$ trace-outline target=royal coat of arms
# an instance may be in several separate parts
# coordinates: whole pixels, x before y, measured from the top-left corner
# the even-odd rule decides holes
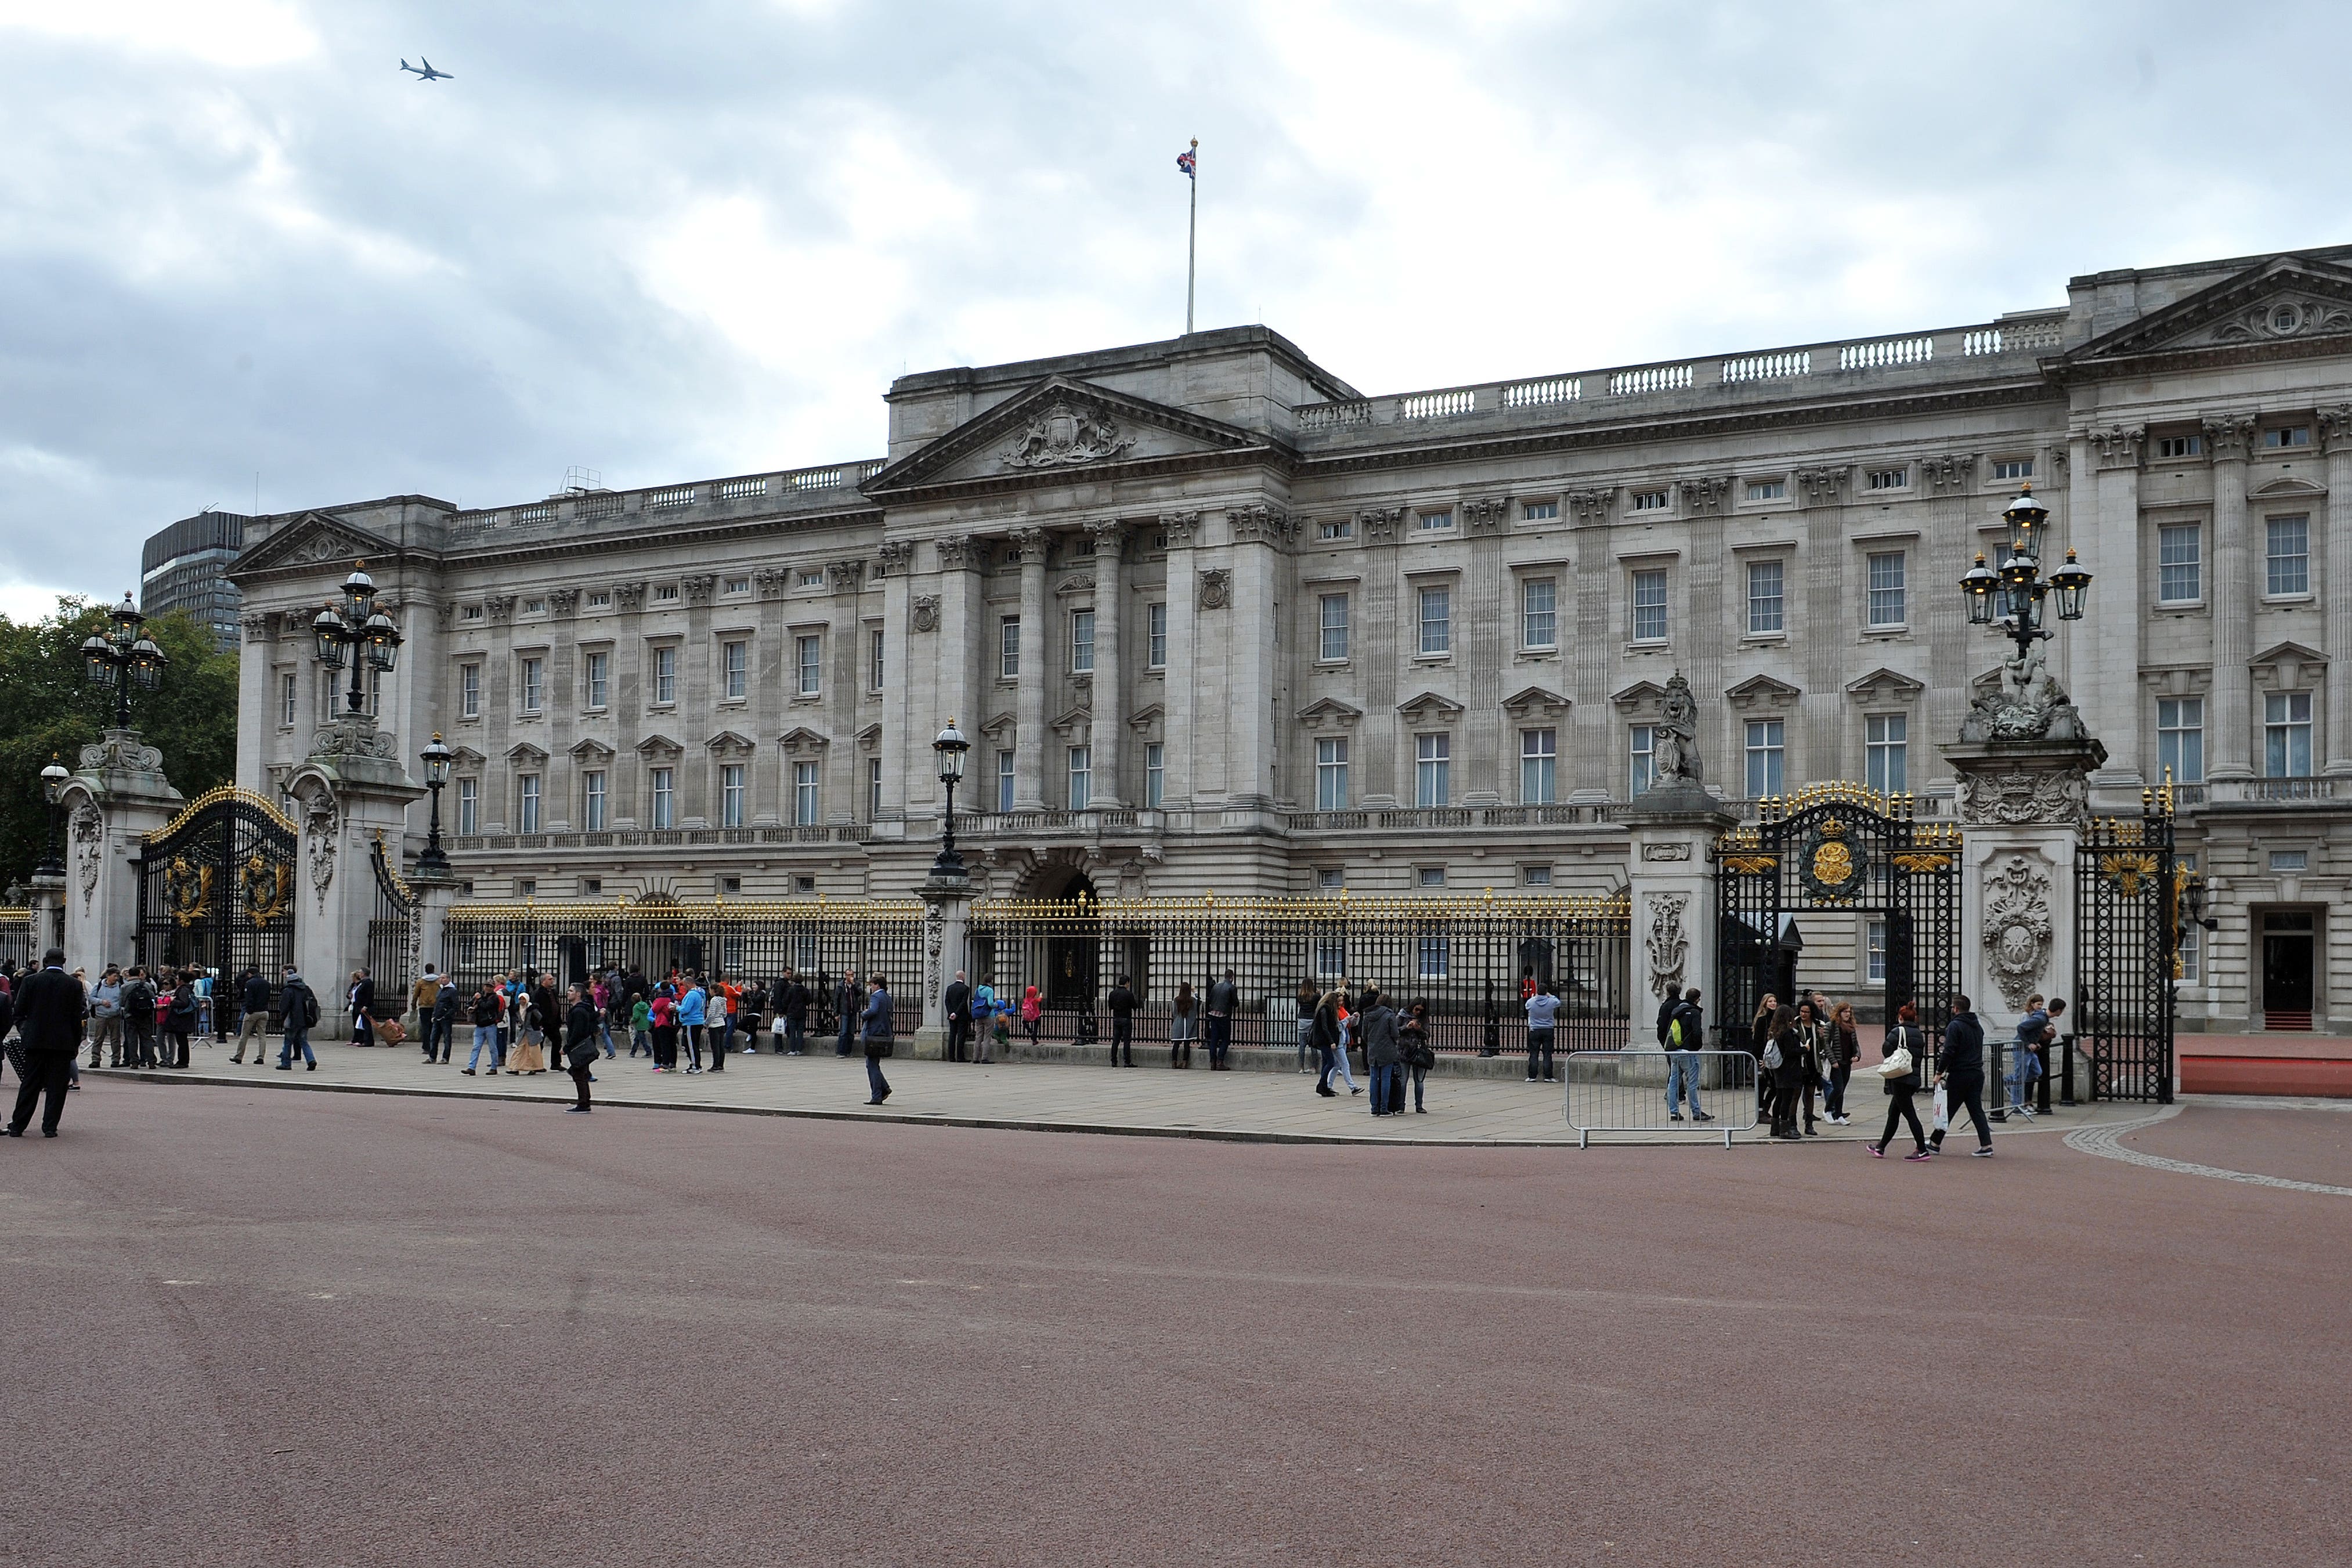
[[[1135,445],[1133,438],[1121,437],[1116,425],[1106,416],[1066,400],[1057,399],[1009,447],[999,455],[1007,468],[1051,468],[1104,461],[1125,454]]]

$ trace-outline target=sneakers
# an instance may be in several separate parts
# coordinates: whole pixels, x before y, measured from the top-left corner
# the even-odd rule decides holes
[[[1692,1119],[1695,1122],[1709,1122],[1717,1119],[1710,1113],[1706,1113],[1702,1111],[1694,1111]]]
[[[1685,1120],[1681,1113],[1673,1111],[1670,1115],[1670,1121],[1678,1123]]]
[[[461,1070],[461,1076],[477,1076],[476,1069],[470,1067]]]
[[[1885,1150],[1875,1143],[1866,1143],[1865,1148],[1871,1156],[1875,1159],[1885,1159]]]
[[[1916,1163],[1928,1161],[1934,1157],[1932,1150],[1923,1148],[1911,1154],[1903,1157],[1906,1163]]]
[[[1990,1146],[1983,1146],[1972,1151],[1972,1157],[1979,1158],[1989,1158],[1993,1156],[1994,1151]]]
[[[705,1069],[698,1066],[690,1066],[685,1070],[690,1075],[702,1073]]]

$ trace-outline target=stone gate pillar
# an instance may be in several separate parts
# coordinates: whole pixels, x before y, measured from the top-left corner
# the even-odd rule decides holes
[[[37,965],[44,952],[51,946],[65,947],[65,922],[68,878],[37,875],[30,879],[28,901],[32,915],[29,961]]]
[[[448,871],[437,874],[419,871],[410,873],[407,879],[417,900],[415,913],[419,973],[424,963],[430,963],[446,974],[449,968],[446,938],[447,916],[458,895],[459,880]]]
[[[1668,991],[1699,987],[1707,1022],[1717,1025],[1716,967],[1718,935],[1709,855],[1717,838],[1738,820],[1701,787],[1649,790],[1619,814],[1630,835],[1629,870],[1633,949],[1628,1048],[1654,1050],[1656,1015]]]
[[[913,1054],[918,1058],[937,1059],[945,1056],[946,1030],[942,996],[957,968],[966,965],[967,929],[974,891],[968,876],[941,876],[935,866],[932,875],[918,889],[924,904],[922,973],[917,993],[920,999],[923,1017],[913,1038]]]
[[[164,826],[186,803],[163,773],[160,751],[144,743],[137,731],[109,729],[98,743],[81,748],[79,767],[62,789],[61,805],[67,825],[68,874],[65,888],[67,968],[86,967],[93,980],[109,962],[127,966],[138,961],[138,860],[146,837]]]
[[[378,832],[392,845],[402,841],[406,806],[426,792],[408,777],[398,756],[394,737],[364,714],[340,716],[316,733],[310,756],[287,782],[300,828],[296,928],[296,963],[320,1002],[320,1037],[331,1039],[330,1028],[348,1037],[352,1022],[347,1004],[349,975],[367,963],[369,926],[376,902],[370,852]]]

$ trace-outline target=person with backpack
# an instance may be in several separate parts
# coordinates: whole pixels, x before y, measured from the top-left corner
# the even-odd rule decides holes
[[[1815,1003],[1809,1001],[1799,1004],[1794,1038],[1801,1062],[1800,1087],[1802,1109],[1802,1136],[1817,1136],[1816,1095],[1822,1080],[1822,1065],[1826,1050],[1826,1024]]]
[[[783,1026],[785,1054],[797,1057],[805,1053],[809,1013],[814,998],[810,987],[800,978],[796,971],[788,970],[778,1005]]]
[[[310,1070],[316,1070],[317,1063],[308,1040],[309,1031],[317,1025],[320,1016],[317,998],[291,963],[285,966],[284,983],[279,1000],[282,1032],[278,1070],[290,1070],[294,1055],[299,1051]]]
[[[1026,987],[1020,1005],[1020,1017],[1022,1027],[1033,1047],[1039,1045],[1041,1037],[1043,1005],[1038,987],[1032,984]],[[1189,1067],[1189,1051],[1186,1063]]]
[[[473,1031],[473,1043],[467,1065],[462,1071],[462,1076],[475,1076],[487,1047],[489,1057],[488,1072],[496,1077],[503,1064],[505,1053],[499,1027],[506,1010],[504,994],[495,983],[485,982],[477,992],[471,1002],[469,1016]]]
[[[444,984],[438,987],[430,1016],[432,1021],[428,1039],[437,1038],[439,1045],[437,1060],[442,1066],[452,1062],[454,1051],[454,1033],[460,1009],[460,999],[457,986],[454,980],[445,976]],[[428,1044],[425,1058],[429,1065],[436,1060],[433,1047]]]
[[[127,973],[121,994],[125,1040],[122,1064],[134,1068],[153,1068],[157,1064],[157,993],[142,966],[134,965]]]
[[[446,987],[445,978],[436,972],[435,964],[425,963],[421,976],[412,984],[411,1003],[417,1016],[417,1026],[425,1062],[432,1063],[436,1058],[436,1005],[441,993]]]
[[[1370,1114],[1379,1117],[1402,1113],[1402,1048],[1399,1035],[1399,1015],[1390,1007],[1377,987],[1368,987],[1363,994],[1360,1030],[1371,1086]]]
[[[1528,1082],[1538,1081],[1539,1065],[1541,1081],[1556,1082],[1554,1047],[1556,1017],[1561,1005],[1556,984],[1545,984],[1523,1003],[1528,1021]]]
[[[1233,1015],[1239,1009],[1239,996],[1234,970],[1228,968],[1208,986],[1205,996],[1205,1043],[1211,1071],[1230,1070],[1229,1054]]]
[[[631,995],[625,991],[622,1003],[628,1008],[627,1026],[631,1042],[629,1055],[633,1060],[642,1052],[649,1060],[655,1058],[651,1001],[645,995]]]
[[[96,984],[90,988],[88,998],[89,1068],[97,1068],[109,1064],[119,1068],[122,1064],[124,1031],[121,1005],[123,977],[116,965],[109,963],[102,972]]]
[[[265,1037],[272,1003],[271,986],[257,966],[248,966],[239,984],[238,997],[241,1014],[236,1047],[232,1058],[232,1063],[243,1064],[247,1044],[251,1042],[255,1066],[265,1065],[266,1052]]]
[[[676,1000],[666,982],[656,988],[647,1005],[654,1071],[675,1073],[677,1069],[678,1028]]]
[[[1692,987],[1675,1001],[1675,1008],[1666,1021],[1664,1044],[1668,1054],[1669,1079],[1665,1097],[1671,1121],[1684,1121],[1680,1106],[1686,1092],[1693,1122],[1708,1122],[1715,1119],[1702,1108],[1699,1095],[1701,1056],[1705,1036],[1700,988]]]
[[[1984,1037],[1982,1026],[1966,995],[1955,995],[1951,1006],[1951,1017],[1936,1060],[1937,1084],[1944,1089],[1947,1108],[1946,1125],[1935,1128],[1929,1138],[1929,1150],[1939,1154],[1949,1125],[1962,1108],[1969,1113],[1979,1142],[1973,1157],[1992,1157],[1991,1134],[1982,1101],[1985,1080],[1983,1065]]]
[[[1771,1089],[1769,1136],[1775,1139],[1802,1141],[1796,1118],[1803,1071],[1803,1049],[1795,1016],[1788,1007],[1775,1008],[1765,1028],[1761,1064],[1769,1078]]]
[[[186,972],[181,972],[162,1006],[165,1046],[163,1065],[169,1069],[186,1070],[190,1066],[190,1037],[198,1026],[200,1010],[193,977]]]
[[[1120,974],[1106,998],[1111,1019],[1109,1064],[1115,1067],[1134,1067],[1133,1047],[1134,1016],[1138,1000],[1128,975]]]
[[[1899,1125],[1907,1122],[1915,1145],[1915,1152],[1905,1158],[1915,1163],[1931,1158],[1929,1147],[1913,1101],[1921,1083],[1920,1059],[1926,1049],[1925,1035],[1918,1024],[1916,1005],[1906,1002],[1898,1008],[1896,1023],[1886,1032],[1884,1060],[1878,1069],[1889,1101],[1885,1124],[1880,1139],[1865,1146],[1874,1158],[1883,1158]]]
[[[971,1001],[974,1062],[981,1065],[992,1065],[997,1059],[995,1046],[1002,1035],[1001,1006],[992,985],[984,980],[973,988]]]
[[[1435,1056],[1429,1030],[1429,1003],[1417,998],[1411,1005],[1399,1028],[1400,1042],[1405,1070],[1409,1072],[1415,1114],[1425,1113],[1424,1087],[1427,1074],[1434,1067]]]

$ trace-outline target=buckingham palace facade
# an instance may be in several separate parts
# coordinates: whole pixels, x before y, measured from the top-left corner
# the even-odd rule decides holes
[[[1967,326],[1397,395],[1364,395],[1262,327],[1018,363],[907,374],[887,392],[887,455],[864,461],[466,510],[413,494],[253,519],[232,578],[245,595],[238,784],[268,793],[298,765],[332,697],[310,641],[310,616],[362,559],[407,640],[371,701],[410,756],[437,730],[458,756],[442,811],[453,859],[477,898],[868,897],[911,889],[935,851],[942,801],[929,742],[951,716],[974,744],[957,805],[959,839],[991,896],[1177,896],[1615,889],[1625,881],[1622,806],[1643,788],[1656,704],[1676,672],[1697,692],[1706,781],[1736,808],[1811,780],[1846,779],[1915,795],[1923,816],[1950,816],[1954,777],[1940,757],[2005,645],[1969,622],[1956,580],[2000,539],[2003,505],[2029,483],[2095,579],[2087,618],[2060,631],[2051,659],[2109,757],[2093,781],[2094,809],[2128,810],[2168,774],[2220,925],[2184,954],[2183,1026],[2220,1029],[2352,1024],[2352,681],[2333,668],[2352,647],[2352,247],[2075,278],[2063,305]],[[1807,943],[1815,973],[1868,980],[1874,932],[1825,929]]]

